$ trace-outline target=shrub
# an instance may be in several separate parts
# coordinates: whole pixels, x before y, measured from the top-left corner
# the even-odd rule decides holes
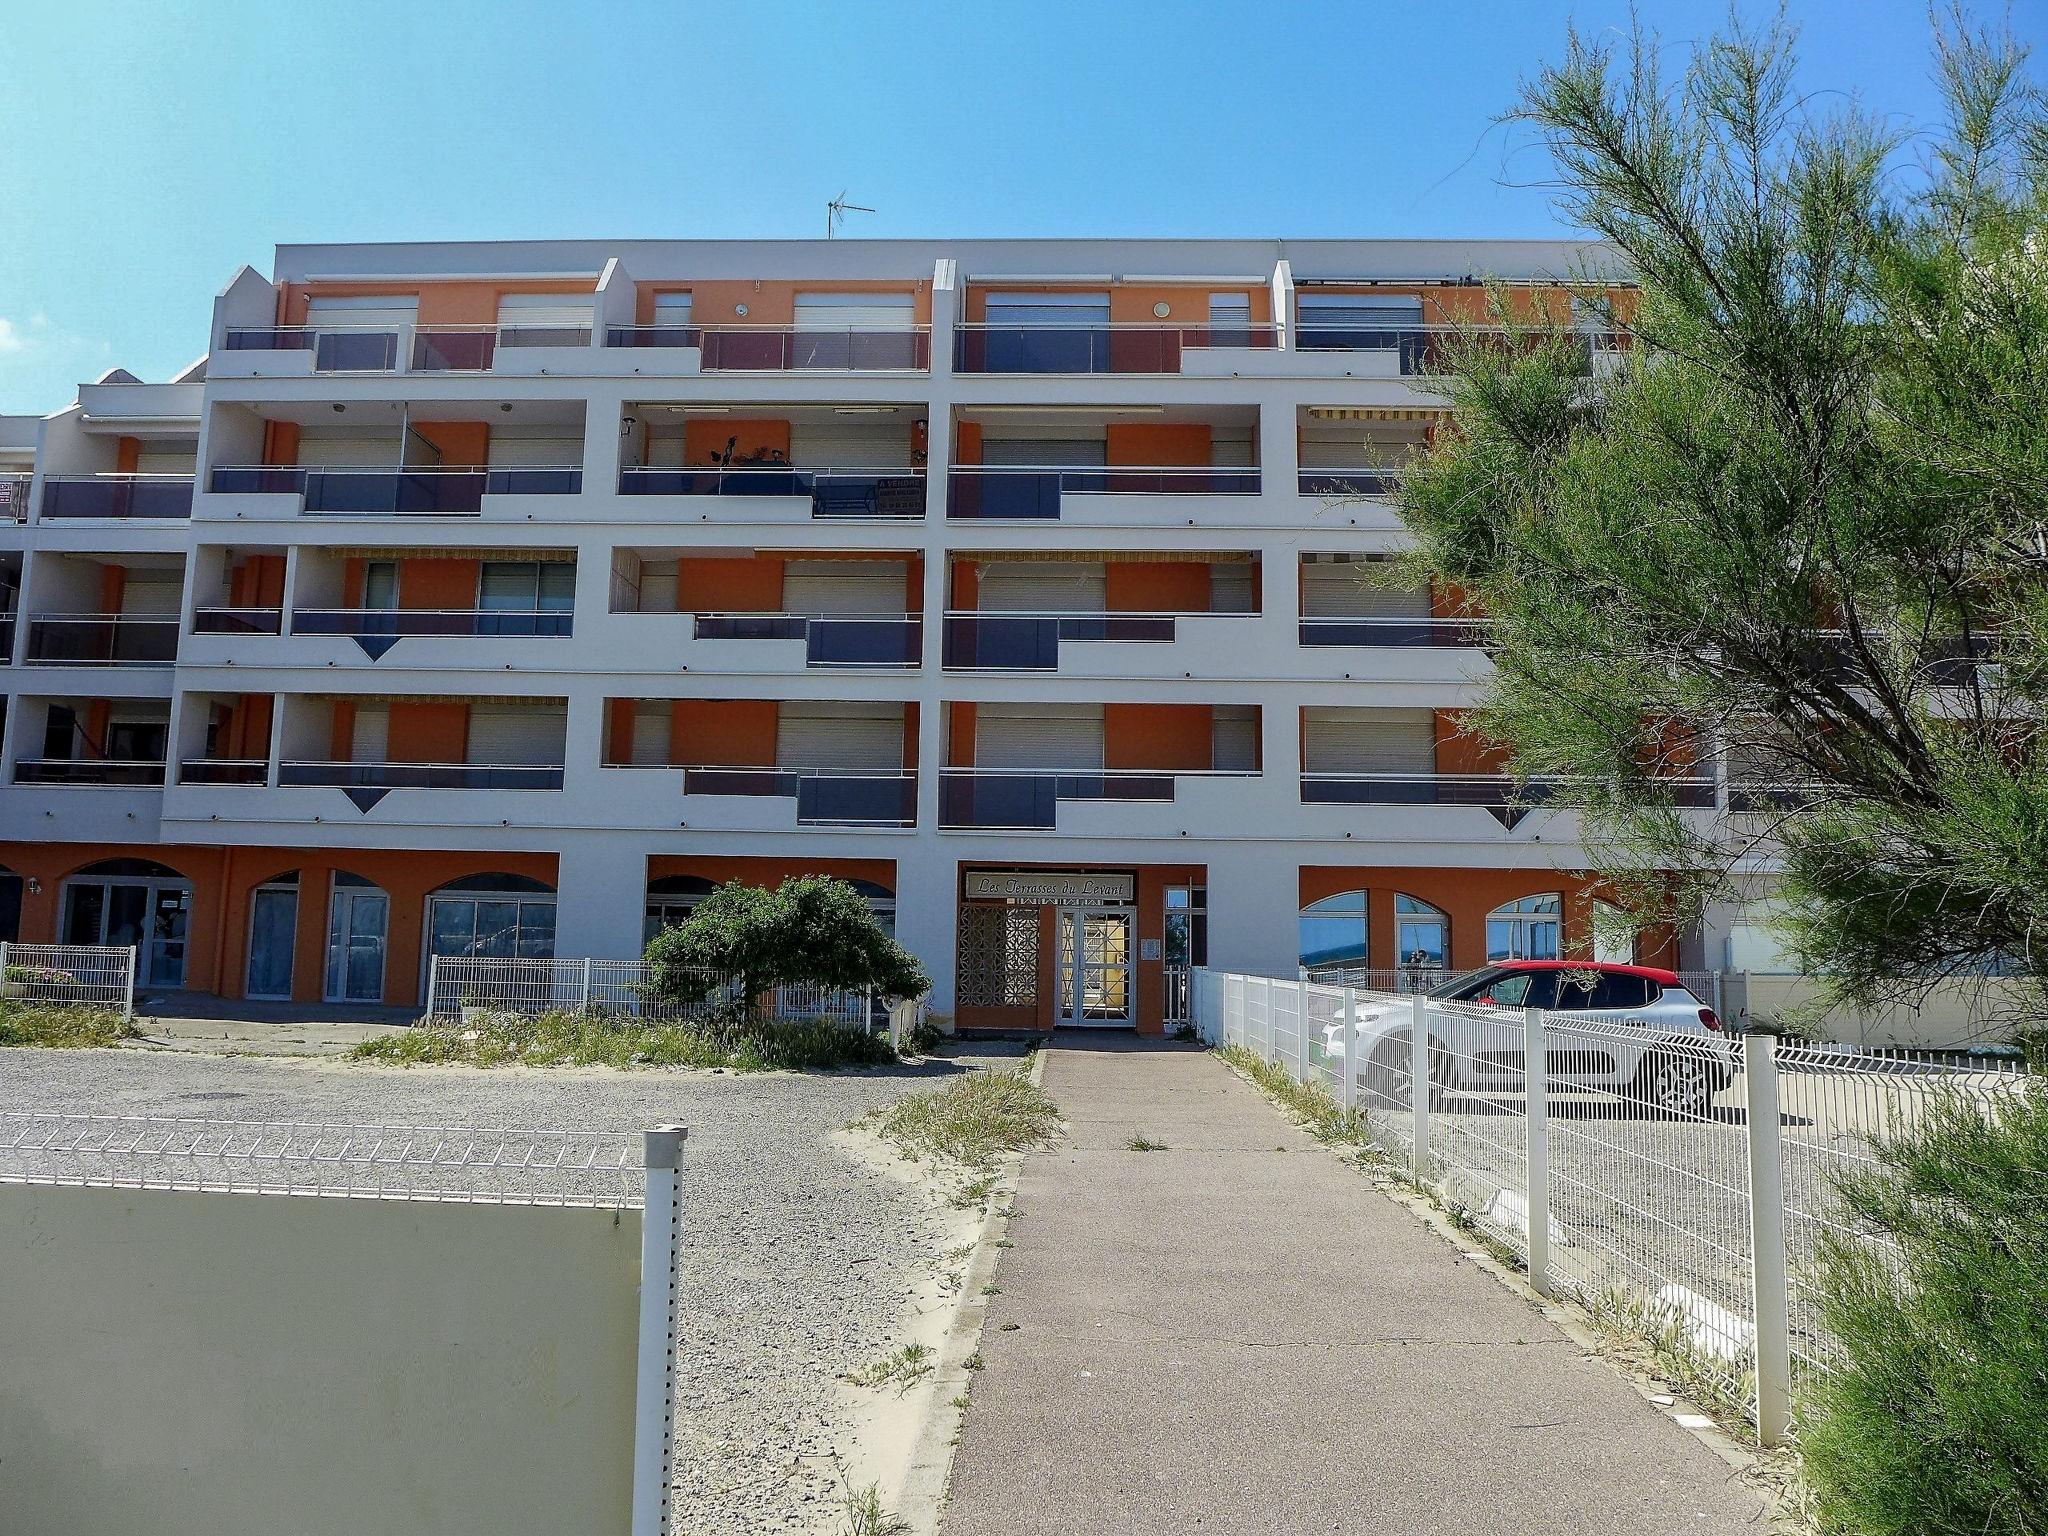
[[[650,993],[664,1002],[685,1007],[700,1006],[728,981],[738,983],[738,1011],[778,987],[805,985],[898,998],[919,997],[930,983],[918,961],[889,937],[860,894],[845,882],[817,875],[789,879],[774,891],[730,881],[699,903],[685,922],[656,936],[647,947]]]
[[[465,1026],[423,1025],[370,1039],[352,1048],[353,1058],[407,1064],[458,1063],[484,1067],[573,1065],[722,1067],[737,1070],[821,1070],[884,1064],[895,1059],[888,1042],[828,1020],[758,1021],[733,1020],[719,1025],[654,1025],[630,1016],[559,1010],[535,1015],[493,1011]]]
[[[1877,1169],[1841,1182],[1851,1216],[1896,1246],[1841,1236],[1825,1241],[1821,1269],[1823,1314],[1841,1347],[1842,1361],[1802,1405],[1805,1464],[1825,1530],[1863,1536],[2013,1536],[2048,1531],[2048,1093],[2036,1088],[1994,1111],[1959,1096],[1943,1097],[1915,1128],[1880,1143]]]

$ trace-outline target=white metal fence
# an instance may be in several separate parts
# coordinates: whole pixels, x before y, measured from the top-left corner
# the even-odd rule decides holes
[[[1874,1138],[1906,1129],[1944,1091],[1992,1105],[2023,1090],[2027,1075],[2016,1060],[1869,1055],[1848,1048],[1795,1045],[1768,1035],[1663,1034],[1636,1018],[1481,1007],[1398,993],[1200,970],[1194,973],[1195,1024],[1208,1042],[1242,1047],[1363,1115],[1376,1142],[1459,1216],[1521,1259],[1539,1290],[1571,1295],[1597,1314],[1657,1339],[1701,1385],[1742,1406],[1768,1444],[1789,1433],[1795,1390],[1834,1358],[1813,1279],[1823,1233],[1876,1241],[1848,1224],[1835,1177],[1875,1166]]]
[[[434,1022],[455,1022],[467,1008],[530,1015],[558,1011],[595,1012],[652,1023],[689,1023],[732,1012],[740,1001],[741,984],[735,979],[704,974],[698,995],[683,1001],[654,994],[650,966],[642,960],[435,957],[431,961],[426,1015]],[[868,993],[786,986],[754,1001],[754,1016],[774,1020],[828,1019],[851,1028],[887,1025],[890,1012]]]
[[[114,1008],[127,1018],[133,1014],[136,955],[135,947],[0,942],[0,996],[12,1000],[45,1005]]]

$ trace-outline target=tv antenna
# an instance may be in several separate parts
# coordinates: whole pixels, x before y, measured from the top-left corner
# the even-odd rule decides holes
[[[873,208],[850,204],[846,200],[846,193],[844,189],[839,196],[828,203],[827,239],[833,238],[837,229],[843,222],[845,214],[849,212],[876,212]]]

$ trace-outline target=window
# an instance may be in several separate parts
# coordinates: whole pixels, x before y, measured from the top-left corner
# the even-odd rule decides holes
[[[643,946],[664,929],[680,926],[688,917],[698,903],[714,889],[713,882],[700,876],[665,876],[650,881],[647,886],[643,928]]]
[[[1206,888],[1202,887],[1170,887],[1165,892],[1164,963],[1170,967],[1202,966],[1207,964]]]
[[[1522,898],[1503,905],[1487,916],[1486,930],[1488,962],[1507,959],[1558,959],[1560,954],[1561,895],[1552,893]]]
[[[1299,917],[1300,966],[1311,973],[1365,967],[1368,962],[1367,894],[1363,891],[1351,891],[1325,897],[1302,908]]]
[[[500,958],[552,958],[554,954],[556,894],[540,882],[525,877],[497,874],[474,876],[432,894],[428,899],[428,925],[431,955]]]
[[[567,562],[519,562],[487,561],[482,564],[479,582],[479,607],[486,611],[570,611],[574,605],[575,566]]]
[[[1405,894],[1397,894],[1395,901],[1396,927],[1396,959],[1399,966],[1442,968],[1448,964],[1448,919],[1440,909]]]
[[[390,560],[367,561],[363,569],[363,608],[373,611],[390,611],[398,608],[398,563]]]

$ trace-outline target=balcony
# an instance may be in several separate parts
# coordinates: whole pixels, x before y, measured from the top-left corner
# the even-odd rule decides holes
[[[921,663],[922,622],[914,616],[816,615],[769,613],[701,613],[694,614],[693,637],[698,640],[778,640],[803,642],[806,667],[885,668],[915,668]]]
[[[1258,468],[1183,466],[1152,467],[1100,466],[1080,468],[976,465],[956,467],[949,471],[947,516],[954,519],[1024,521],[1059,520],[1064,496],[1069,494],[1210,495],[1257,496],[1261,488],[1261,472]]]
[[[770,767],[685,766],[683,791],[688,795],[790,798],[794,800],[798,825],[909,827],[916,823],[916,774],[909,772],[779,765]]]
[[[186,519],[191,516],[194,479],[191,475],[105,474],[88,476],[45,476],[40,513],[42,519],[133,519],[158,520]]]
[[[396,638],[426,636],[518,638],[568,638],[572,633],[574,612],[564,609],[515,610],[511,609],[467,610],[327,608],[303,608],[292,611],[292,634],[360,639]]]
[[[1490,625],[1483,619],[1440,618],[1306,616],[1299,621],[1299,644],[1306,647],[1367,647],[1390,648],[1474,647],[1484,645]]]
[[[195,634],[228,635],[278,635],[282,633],[283,613],[281,609],[268,607],[207,606],[195,609],[193,628]]]
[[[1468,807],[1486,810],[1510,830],[1531,810],[1548,805],[1571,780],[1557,776],[1539,776],[1519,781],[1503,775],[1444,773],[1396,773],[1323,771],[1302,773],[1300,799],[1305,804]],[[1716,802],[1716,784],[1712,778],[1674,778],[1665,782],[1673,805],[1684,808],[1712,808]]]
[[[1204,803],[1188,814],[1199,821],[1221,813],[1228,799],[1259,778],[1255,769],[1176,769],[1068,770],[945,768],[940,788],[940,826],[946,830],[1070,831],[1089,836],[1145,835],[1182,836],[1181,829],[1131,814],[1138,806],[1175,804],[1184,788],[1204,790],[1191,798]],[[1067,805],[1115,807],[1114,825],[1062,828],[1060,810]]]
[[[225,332],[225,352],[310,353],[312,372],[400,372],[402,362],[410,372],[488,372],[495,366],[499,350],[590,347],[593,337],[591,326],[537,325],[408,325],[231,327]]]
[[[178,779],[179,785],[200,786],[263,786],[267,781],[267,762],[262,759],[227,759],[204,758],[183,760],[179,765]]]
[[[16,628],[16,620],[13,614],[0,615],[0,665],[11,665]]]
[[[32,476],[25,474],[0,474],[0,522],[24,522],[28,520],[32,483]]]
[[[748,465],[717,468],[633,466],[621,470],[619,494],[630,496],[790,497],[807,499],[812,519],[861,519],[906,520],[923,518],[927,485],[922,471],[912,467],[872,469],[803,468],[773,465]]]
[[[1191,350],[1228,349],[1276,350],[1279,345],[1279,328],[1268,325],[1190,326],[1099,323],[1084,325],[957,325],[954,338],[954,370],[969,374],[1081,375],[1096,374],[1176,374],[1182,372],[1184,353]]]
[[[302,496],[304,511],[311,514],[386,516],[424,515],[478,516],[485,495],[574,495],[582,490],[581,466],[513,467],[494,469],[324,469],[283,466],[224,466],[213,469],[209,487],[214,494],[284,494]]]
[[[1171,643],[1176,639],[1176,614],[1114,612],[1066,613],[1016,613],[948,612],[944,619],[943,666],[951,670],[1057,671],[1062,641],[1093,641]]]
[[[380,791],[405,788],[470,790],[530,790],[557,791],[562,788],[564,771],[562,765],[444,764],[401,762],[341,762],[293,761],[280,764],[279,784],[284,787],[324,787]]]
[[[134,760],[91,758],[63,759],[30,758],[16,760],[14,782],[19,785],[39,785],[137,787],[162,787],[165,777],[165,763],[161,760]]]
[[[44,665],[104,665],[171,666],[176,660],[179,624],[177,618],[115,615],[53,615],[31,617],[28,622],[28,662]]]
[[[1297,493],[1302,496],[1342,498],[1355,497],[1387,498],[1397,494],[1402,480],[1402,470],[1393,467],[1353,468],[1319,468],[1303,467],[1297,471]]]
[[[703,372],[927,372],[931,363],[929,327],[720,327],[651,325],[610,327],[605,334],[608,348],[698,348]]]

